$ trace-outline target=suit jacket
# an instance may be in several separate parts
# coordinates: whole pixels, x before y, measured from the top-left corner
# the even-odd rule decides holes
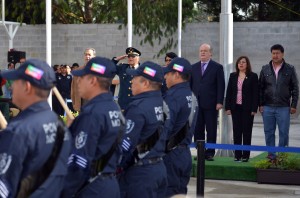
[[[76,111],[80,111],[80,109],[82,105],[81,102],[82,104],[81,97],[79,95],[78,90],[78,86],[77,81],[78,77],[77,76],[73,76],[71,84],[71,89],[70,96],[72,101],[73,109]],[[81,66],[77,69],[83,69],[84,67],[85,66]]]
[[[256,73],[250,72],[246,77],[243,82],[242,89],[242,106],[243,110],[248,110],[252,112],[257,112],[258,104],[258,95],[259,97],[258,88],[258,76]],[[230,76],[226,93],[225,108],[227,110],[234,110],[236,107],[237,93],[238,73],[235,72],[230,74]]]
[[[191,88],[198,100],[199,108],[208,109],[214,109],[216,108],[216,104],[223,104],[225,87],[225,81],[223,67],[222,65],[212,60],[210,60],[204,73],[202,77],[201,68],[201,63],[200,61],[192,65],[191,86]]]

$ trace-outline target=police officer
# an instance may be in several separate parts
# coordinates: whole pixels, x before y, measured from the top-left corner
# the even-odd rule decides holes
[[[70,99],[71,86],[72,80],[72,75],[71,75],[67,73],[67,69],[68,65],[62,65],[61,68],[61,73],[60,73],[56,75],[57,79],[57,88],[61,95],[63,99],[68,100],[66,99]],[[56,97],[53,97],[53,110],[59,115],[64,115],[64,110],[63,108]],[[68,103],[68,107],[72,110],[70,111],[74,111],[72,105],[73,104]]]
[[[126,59],[124,58],[128,57],[128,64],[124,64],[124,63],[118,65],[117,68],[117,74],[119,77],[120,88],[118,98],[118,102],[122,110],[124,110],[131,101],[132,92],[131,88],[132,80],[132,76],[127,74],[126,71],[127,68],[136,69],[139,67],[139,57],[141,56],[141,52],[136,49],[132,47],[130,47],[126,49],[126,54],[121,56],[115,57],[114,56],[113,60],[116,65],[120,60]]]
[[[168,66],[168,65],[174,58],[178,57],[176,53],[172,52],[168,52],[167,54],[166,52],[165,59],[165,63],[164,67]],[[168,88],[167,88],[165,80],[164,79],[161,90],[162,91],[162,95],[164,96]]]
[[[123,129],[121,119],[122,115],[120,109],[117,104],[113,101],[113,97],[109,90],[113,78],[116,72],[116,66],[111,60],[100,57],[95,57],[88,61],[84,68],[72,71],[73,75],[78,77],[78,92],[81,97],[89,101],[82,107],[79,115],[70,126],[70,130],[74,140],[72,152],[69,159],[69,168],[63,193],[63,197],[103,197],[116,198],[120,197],[119,187],[115,175],[116,167],[121,154],[121,150],[120,143]]]
[[[36,59],[29,59],[22,64],[17,70],[13,70],[2,73],[3,77],[13,81],[12,88],[12,102],[22,110],[9,124],[5,130],[0,133],[0,197],[46,197],[48,198],[59,197],[64,182],[64,178],[67,172],[67,161],[70,151],[71,142],[70,141],[70,135],[68,131],[62,124],[57,115],[52,111],[47,101],[50,91],[56,80],[54,72],[46,62]]]
[[[166,155],[164,158],[164,162],[167,169],[168,181],[168,185],[166,197],[170,197],[177,194],[187,194],[187,186],[189,182],[192,166],[191,153],[188,145],[191,143],[194,129],[194,125],[191,129],[192,124],[195,125],[195,119],[193,118],[196,111],[196,98],[193,99],[191,90],[189,84],[189,80],[192,68],[190,63],[187,59],[177,57],[172,60],[167,67],[164,67],[165,78],[168,89],[164,98],[170,110],[170,119],[166,121],[165,128],[167,135]]]
[[[165,192],[167,185],[166,170],[162,160],[162,157],[164,153],[164,142],[162,139],[162,128],[164,119],[163,110],[163,101],[160,90],[163,79],[163,72],[161,66],[149,61],[148,61],[139,66],[137,70],[129,69],[127,70],[127,74],[133,76],[132,83],[132,88],[133,100],[125,110],[125,116],[127,120],[127,126],[126,133],[122,145],[124,156],[121,165],[124,169],[124,173],[120,177],[119,181],[121,192],[121,197],[164,197]]]

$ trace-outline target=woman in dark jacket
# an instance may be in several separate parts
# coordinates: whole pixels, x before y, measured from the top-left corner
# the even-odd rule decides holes
[[[236,64],[236,72],[231,73],[229,80],[226,94],[225,107],[227,115],[232,115],[234,144],[239,145],[251,145],[252,132],[254,116],[256,114],[258,106],[258,78],[257,74],[252,72],[250,62],[248,56],[242,56],[237,59]],[[235,157],[234,161],[239,161],[248,162],[250,155],[250,151],[235,150]]]

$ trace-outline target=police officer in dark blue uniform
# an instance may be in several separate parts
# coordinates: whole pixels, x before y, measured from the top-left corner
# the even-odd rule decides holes
[[[178,57],[176,53],[172,52],[168,52],[167,54],[166,52],[165,59],[165,63],[164,67],[168,66],[168,65],[174,58]],[[164,79],[161,90],[162,91],[162,95],[164,96],[168,88],[167,87],[165,80]]]
[[[132,96],[131,83],[132,85],[132,76],[126,73],[126,69],[130,68],[133,69],[137,69],[139,66],[139,57],[141,56],[141,52],[136,49],[132,47],[130,47],[126,49],[126,54],[118,57],[114,57],[113,60],[116,65],[119,61],[128,57],[128,64],[122,63],[117,66],[117,74],[119,77],[120,88],[118,98],[118,102],[122,110],[124,110],[132,100],[131,98]]]
[[[72,71],[73,76],[78,76],[78,92],[81,97],[88,101],[81,109],[81,113],[75,119],[71,125],[70,128],[74,141],[72,152],[68,161],[69,167],[65,185],[62,197],[70,198],[71,197],[103,197],[116,198],[120,197],[119,185],[115,176],[116,167],[121,154],[121,140],[124,128],[121,124],[126,122],[121,120],[122,116],[119,106],[113,101],[113,97],[109,89],[113,78],[116,72],[116,66],[112,61],[106,58],[98,57],[94,57],[88,61],[85,67],[79,70]]]
[[[63,125],[58,117],[50,108],[47,99],[56,80],[54,72],[46,62],[35,59],[29,59],[22,64],[17,70],[13,70],[2,73],[3,77],[10,80],[14,80],[12,86],[12,102],[22,110],[9,124],[5,130],[0,133],[0,197],[34,197],[38,198],[42,197],[51,198],[58,197],[62,189],[65,177],[67,173],[67,162],[71,147],[70,136],[69,132]]]
[[[160,90],[163,79],[163,72],[161,66],[149,61],[143,63],[137,70],[128,69],[126,74],[134,76],[132,80],[132,88],[133,100],[125,110],[125,116],[127,120],[127,126],[126,133],[122,145],[124,156],[121,165],[124,169],[124,173],[120,177],[119,181],[121,192],[121,197],[141,197],[145,198],[156,197],[164,197],[167,184],[166,170],[161,157],[164,155],[164,149],[165,143],[162,138],[162,129],[164,120],[163,107],[163,101]]]
[[[195,121],[194,116],[197,109],[196,101],[197,102],[196,98],[192,96],[192,92],[189,85],[189,80],[192,68],[190,63],[187,59],[177,57],[172,60],[167,67],[163,67],[165,74],[166,84],[168,88],[164,99],[168,106],[170,111],[170,119],[165,122],[165,129],[167,133],[166,155],[164,158],[164,162],[167,169],[168,183],[168,187],[166,197],[170,197],[177,194],[187,194],[187,185],[188,185],[192,168],[192,159],[190,150],[188,145],[191,143],[194,129]]]
[[[57,88],[60,93],[62,97],[62,98],[66,100],[71,98],[70,96],[72,79],[72,75],[68,74],[67,71],[67,65],[62,65],[61,68],[61,73],[59,73],[56,75],[57,79]],[[55,104],[55,106],[53,106],[53,109],[58,115],[64,115],[64,110],[63,108],[56,97],[53,97],[53,105]],[[74,111],[74,110],[71,103],[67,103],[68,107],[72,110],[70,111]]]

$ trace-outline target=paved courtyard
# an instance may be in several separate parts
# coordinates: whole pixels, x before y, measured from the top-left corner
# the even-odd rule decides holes
[[[222,180],[216,180],[207,179],[205,182],[205,197],[210,198],[236,198],[240,197],[251,198],[267,198],[280,197],[284,198],[295,197],[300,197],[300,186],[288,185],[279,185],[263,184],[259,184],[255,182],[234,181]],[[263,125],[261,116],[256,116],[254,126],[253,128],[252,145],[258,145],[265,146],[265,142],[263,129]],[[300,118],[293,118],[291,122],[290,131],[290,143],[289,141],[291,147],[300,147]],[[188,197],[192,198],[196,198],[196,178],[191,178],[188,188]],[[251,152],[252,157],[262,153],[258,151],[256,152]],[[276,133],[276,144],[278,144],[278,130]],[[196,155],[196,150],[192,149],[193,155]]]

